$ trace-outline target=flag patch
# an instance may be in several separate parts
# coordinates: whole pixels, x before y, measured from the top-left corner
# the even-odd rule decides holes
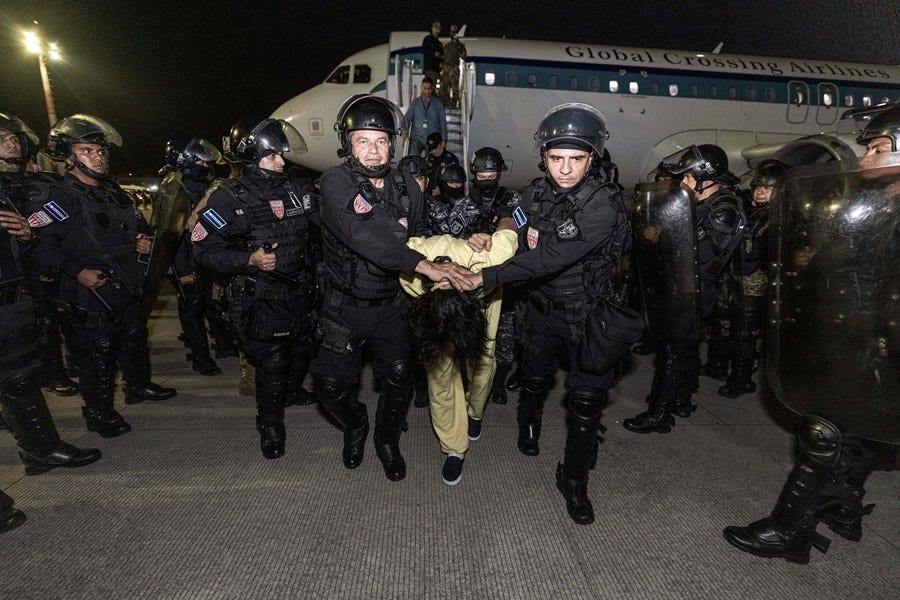
[[[27,220],[30,226],[34,228],[39,228],[51,224],[53,220],[46,212],[42,211],[37,211],[29,216]]]
[[[191,236],[191,241],[195,242],[203,240],[208,234],[207,230],[203,227],[202,223],[198,222],[192,231]]]
[[[353,203],[354,209],[357,214],[364,214],[370,212],[373,208],[371,204],[359,193],[355,198]]]
[[[218,229],[220,229],[226,225],[227,223],[215,210],[210,208],[203,212],[203,216],[214,226]]]
[[[69,216],[55,201],[51,201],[43,205],[43,208],[53,217],[58,221],[62,221],[68,218]]]
[[[282,200],[269,200],[270,207],[275,216],[279,219],[283,219],[285,213],[284,208],[284,204]]]
[[[520,207],[516,207],[512,215],[516,225],[516,228],[520,228],[527,223],[527,218],[524,212]]]

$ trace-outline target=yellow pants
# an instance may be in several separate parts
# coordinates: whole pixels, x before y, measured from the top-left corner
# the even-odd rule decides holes
[[[441,356],[436,362],[426,364],[432,423],[444,453],[464,454],[468,448],[468,417],[482,421],[485,406],[492,384],[495,368],[494,354],[495,338],[499,322],[502,293],[498,290],[492,297],[485,311],[487,323],[487,338],[484,352],[478,360],[467,365],[469,386],[468,394],[465,393],[462,376],[456,356]]]

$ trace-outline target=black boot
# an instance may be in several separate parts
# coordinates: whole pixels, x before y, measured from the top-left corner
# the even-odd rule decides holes
[[[41,387],[47,389],[60,396],[69,396],[77,394],[77,383],[73,381],[67,376],[62,357],[62,342],[59,319],[55,308],[50,306],[43,306],[40,310],[48,310],[47,314],[41,316],[41,321],[46,338],[43,345],[42,370]],[[44,300],[49,304],[49,298]]]
[[[178,392],[173,388],[163,387],[155,383],[149,381],[142,385],[133,385],[127,384],[123,385],[123,390],[125,394],[125,404],[134,404],[142,402],[146,400],[153,401],[159,401],[168,399],[174,397]]]
[[[14,503],[12,499],[0,490],[0,534],[10,531],[23,524],[26,520],[26,515],[17,509],[13,508]]]
[[[741,395],[755,392],[757,388],[756,384],[752,381],[752,377],[757,358],[756,353],[756,339],[748,332],[739,334],[736,353],[732,361],[732,370],[727,379],[726,383],[718,389],[719,395],[732,399],[740,397]]]
[[[707,362],[701,369],[701,374],[716,380],[724,382],[727,380],[730,357],[729,349],[721,343],[711,341],[708,346],[707,355]]]
[[[125,404],[134,404],[146,401],[159,401],[174,397],[177,393],[174,388],[163,387],[151,381],[151,370],[148,345],[148,335],[146,327],[134,327],[125,332],[123,346],[119,355],[119,360],[122,368],[124,384]]]
[[[651,392],[647,399],[649,406],[648,410],[623,421],[623,426],[630,431],[637,433],[668,433],[674,425],[672,414],[679,391],[684,387],[682,367],[683,354],[677,349],[665,343],[657,357],[657,366],[651,386]]]
[[[508,400],[505,384],[511,365],[507,363],[497,363],[491,389],[489,393],[489,400],[497,404],[506,404]]]
[[[315,390],[320,404],[343,428],[344,443],[342,453],[342,460],[345,467],[349,469],[355,469],[363,462],[365,445],[369,430],[369,426],[365,407],[356,400],[358,382],[351,382],[347,384],[334,378],[315,376],[314,381]]]
[[[285,400],[285,406],[292,406],[311,405],[317,403],[317,399],[316,394],[307,390],[303,387],[307,374],[309,359],[305,353],[294,354],[290,372]]]
[[[596,460],[598,441],[597,436],[600,416],[608,398],[604,391],[579,389],[570,391],[567,396],[567,434],[564,463],[557,466],[556,479],[557,487],[566,499],[567,510],[570,517],[576,524],[591,524],[594,520],[593,507],[587,495],[588,474]]]
[[[517,391],[521,388],[522,382],[522,378],[521,367],[517,366],[516,370],[508,377],[506,381],[505,386],[508,391]]]
[[[373,438],[376,454],[382,463],[387,478],[392,481],[399,481],[406,477],[406,463],[400,452],[399,440],[410,401],[411,366],[408,361],[397,361],[388,367],[388,371],[383,379],[376,416],[375,432]]]
[[[823,418],[813,415],[805,415],[798,436],[799,453],[794,467],[770,516],[757,521],[745,527],[729,526],[723,532],[725,539],[734,546],[748,553],[767,558],[783,558],[789,561],[804,564],[808,563],[811,548],[815,547],[823,552],[827,551],[829,540],[816,532],[816,514],[821,500],[820,493],[831,477],[841,453],[842,436],[838,427]]]
[[[874,505],[865,506],[862,501],[866,493],[864,486],[866,480],[873,470],[878,454],[864,439],[850,437],[844,440],[841,456],[837,469],[838,473],[824,489],[822,495],[825,500],[816,518],[826,524],[831,531],[850,541],[860,541],[862,536],[862,517],[872,511]]]
[[[430,403],[428,387],[427,373],[425,369],[421,364],[417,363],[414,371],[415,375],[414,386],[414,406],[418,408],[428,407]]]
[[[107,438],[123,435],[131,431],[131,427],[114,408],[115,378],[116,371],[111,342],[107,337],[96,342],[91,353],[84,352],[79,363],[79,369],[81,373],[80,390],[85,403],[82,409],[87,429]]]
[[[261,356],[256,366],[255,376],[256,396],[258,413],[257,420],[257,429],[260,434],[260,445],[263,456],[268,459],[279,458],[285,454],[285,437],[284,417],[285,401],[292,360],[291,349],[286,345],[278,345],[270,348],[266,354]]]
[[[26,474],[33,475],[40,474],[56,467],[77,468],[94,462],[102,456],[98,449],[88,449],[82,450],[61,440],[51,415],[39,387],[37,374],[26,375],[21,373],[9,378],[3,384],[2,406],[4,417],[20,448],[19,454],[26,468]]]
[[[256,426],[260,436],[260,445],[263,456],[267,459],[274,459],[279,458],[285,454],[285,447],[286,433],[282,414],[282,419],[278,420],[277,416],[266,414],[268,415],[258,415],[256,419]]]
[[[539,452],[539,441],[541,428],[543,405],[549,393],[550,378],[543,378],[522,376],[521,380],[522,386],[519,396],[517,411],[517,421],[519,429],[517,444],[520,452],[528,456],[537,456]]]

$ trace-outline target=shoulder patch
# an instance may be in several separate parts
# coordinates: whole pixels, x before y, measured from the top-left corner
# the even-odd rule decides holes
[[[284,208],[284,204],[282,200],[270,200],[269,202],[271,210],[275,216],[279,219],[283,219],[285,212]]]
[[[527,233],[527,243],[530,249],[535,249],[538,243],[540,235],[539,231],[533,227],[529,227]]]
[[[210,208],[202,213],[205,218],[214,226],[218,229],[220,229],[226,225],[227,225],[227,221],[220,216],[214,209]]]
[[[43,205],[43,208],[58,221],[62,221],[70,217],[55,201],[50,201]]]
[[[569,218],[557,226],[557,234],[561,240],[570,240],[575,238],[579,235],[579,230],[573,219]]]
[[[45,211],[41,210],[31,214],[27,219],[29,225],[33,228],[38,228],[43,227],[50,224],[54,222],[53,220]]]
[[[193,229],[191,233],[191,238],[192,242],[202,241],[208,234],[207,230],[204,227],[201,222],[197,222]]]
[[[528,220],[524,212],[520,207],[516,207],[512,215],[515,222],[517,228],[520,228],[526,224]]]
[[[361,194],[357,194],[353,202],[354,211],[358,214],[363,214],[367,213],[371,211],[373,207]]]
[[[405,217],[401,217],[398,221],[405,229],[408,229],[408,221],[407,217],[403,216]]]

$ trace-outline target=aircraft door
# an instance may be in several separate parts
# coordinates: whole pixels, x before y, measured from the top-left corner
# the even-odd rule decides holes
[[[819,83],[817,87],[818,95],[818,103],[816,113],[816,120],[819,125],[830,125],[834,124],[838,116],[838,90],[836,85],[831,83]]]
[[[803,123],[807,120],[808,116],[810,100],[809,95],[809,87],[807,83],[795,80],[788,83],[788,91],[787,121],[790,123]]]

